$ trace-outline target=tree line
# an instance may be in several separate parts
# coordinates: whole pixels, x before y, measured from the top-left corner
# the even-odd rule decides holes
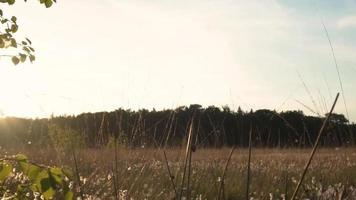
[[[87,147],[97,148],[106,146],[114,141],[127,147],[157,147],[182,145],[186,139],[189,125],[193,122],[194,145],[200,147],[219,147],[236,145],[242,147],[248,146],[248,137],[250,130],[252,134],[252,141],[255,147],[311,147],[326,116],[309,116],[300,111],[290,111],[278,112],[271,110],[263,109],[255,111],[251,110],[247,112],[240,109],[233,111],[226,107],[221,108],[213,106],[204,108],[200,105],[194,104],[189,106],[184,106],[173,109],[168,109],[160,111],[143,109],[136,111],[120,109],[110,112],[85,113],[75,116],[61,116],[44,119],[5,118],[0,120],[0,145],[5,146],[22,144],[27,145],[51,145],[51,133],[54,126],[58,129],[67,130],[68,134],[77,134]],[[341,114],[332,114],[327,130],[321,141],[321,146],[349,146],[355,144],[356,130],[356,125],[350,122]],[[65,134],[66,130],[60,133]]]

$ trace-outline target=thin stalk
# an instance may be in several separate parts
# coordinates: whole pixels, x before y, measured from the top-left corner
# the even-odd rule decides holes
[[[285,199],[288,199],[288,172],[286,172],[285,179]]]
[[[187,199],[189,200],[190,198],[191,193],[189,192],[191,191],[190,188],[191,172],[191,170],[192,166],[191,168],[192,152],[191,148],[190,146],[189,155],[188,163],[188,167],[187,171],[188,169],[187,182]]]
[[[224,170],[222,175],[220,184],[218,192],[218,200],[222,199],[221,198],[222,192],[224,189],[223,190],[224,186],[224,183],[227,169],[234,151],[236,149],[235,145],[231,150],[229,156],[225,165]]]
[[[174,178],[172,174],[169,166],[168,161],[165,150],[163,150],[164,157],[166,166],[170,181],[171,181],[172,187],[175,193],[175,197],[177,197],[178,193],[177,194],[176,186],[174,182]]]
[[[118,181],[117,177],[118,171],[118,162],[117,147],[118,149],[117,144],[117,138],[118,137],[114,136],[114,162],[115,162],[113,166],[113,176],[114,174],[113,178],[114,190],[115,199],[118,199],[118,184],[117,180]]]
[[[75,172],[79,188],[79,192],[81,199],[82,200],[84,200],[84,196],[82,190],[82,186],[80,181],[80,177],[79,173],[77,160],[74,149],[73,144],[72,146],[72,154],[75,166]]]
[[[340,86],[343,102],[345,108],[346,114],[347,119],[350,119],[347,105],[346,101],[345,94],[343,86],[343,83],[341,78],[339,66],[337,61],[333,45],[328,31],[323,19],[321,15],[319,13],[320,20],[324,31],[328,40],[332,55],[337,73],[338,77],[338,81]],[[351,138],[353,144],[355,144],[355,140],[354,136],[350,127],[348,127]],[[349,125],[350,123],[348,120],[347,124]]]
[[[331,41],[328,31],[323,20],[321,16],[320,15],[320,19],[325,33],[328,40],[334,62],[338,77],[340,87],[342,95],[342,97],[346,113],[347,118],[349,119],[349,117],[348,108],[346,103],[345,94],[342,81],[341,78],[340,72],[337,60],[335,55],[334,48]]]
[[[329,113],[326,117],[320,129],[316,140],[308,161],[305,166],[304,171],[303,171],[300,179],[297,185],[291,198],[291,200],[294,200],[300,188],[306,174],[310,165],[314,155],[317,149],[321,136],[323,133],[328,122],[336,104],[339,97],[339,93],[337,93],[336,97]]]
[[[118,198],[117,187],[117,183],[116,178],[117,176],[115,172],[115,163],[112,167],[114,168],[112,169],[113,175],[113,183],[114,195],[114,199],[117,200]]]
[[[184,161],[183,176],[182,174],[181,188],[180,192],[179,199],[182,199],[184,185],[185,179],[187,168],[189,156],[191,152],[191,144],[192,138],[193,120],[192,120],[190,125],[188,137],[186,148],[185,156]],[[189,188],[186,189],[189,190]]]
[[[250,199],[249,198],[249,194],[250,180],[250,173],[251,157],[252,141],[252,126],[251,126],[249,134],[249,147],[248,158],[247,173],[246,190],[246,200]]]

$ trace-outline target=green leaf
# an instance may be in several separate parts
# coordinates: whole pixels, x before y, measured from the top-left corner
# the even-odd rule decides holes
[[[30,181],[34,182],[36,179],[38,175],[41,171],[42,170],[38,167],[34,165],[28,165],[27,174],[26,174],[28,177]]]
[[[72,191],[67,191],[65,194],[65,195],[64,199],[67,200],[73,200],[73,196],[74,196]]]
[[[45,0],[45,3],[44,1],[46,8],[47,8],[51,7],[53,4],[52,0]]]
[[[33,184],[31,187],[32,189],[41,193],[46,198],[44,199],[48,199],[52,198],[55,192],[55,190],[54,189],[56,184],[50,176],[49,173],[49,171],[45,169],[45,170],[40,171],[37,175],[35,181],[34,179]]]
[[[2,18],[1,23],[4,24],[9,21],[8,20],[8,19],[3,19]]]
[[[10,163],[4,162],[2,163],[0,163],[0,181],[2,181],[9,176],[12,171],[12,165]]]
[[[17,43],[15,39],[13,38],[11,38],[11,46],[15,48],[17,48]]]
[[[16,65],[20,62],[19,58],[18,58],[15,56],[13,56],[12,59],[13,64]]]
[[[28,53],[32,52],[31,51],[28,47],[24,46],[23,49],[25,51]]]
[[[16,23],[17,19],[15,16],[12,16],[11,19],[12,22]]]
[[[39,192],[42,192],[41,185],[41,180],[45,178],[48,178],[48,174],[46,170],[40,170],[40,172],[36,175],[35,179],[32,180],[31,190]]]
[[[20,169],[32,182],[36,180],[37,176],[40,172],[41,171],[40,167],[37,166],[29,163],[28,160],[28,159],[25,155],[21,154],[19,154],[15,156],[16,161],[17,160],[20,167]],[[23,59],[22,57],[27,55],[24,54],[20,54],[20,55],[20,59]],[[23,62],[22,60],[20,61]]]
[[[19,56],[20,56],[20,60],[22,63],[25,62],[25,61],[27,57],[27,55],[23,54],[20,53]]]
[[[7,0],[8,4],[11,5],[15,3],[15,0]]]
[[[20,169],[24,174],[28,174],[29,166],[31,164],[26,163],[28,162],[22,161],[18,161],[19,167],[20,165]]]
[[[22,42],[21,41],[22,45],[27,45],[27,42],[23,41]]]
[[[13,33],[17,32],[18,28],[19,27],[15,24],[12,24],[11,26],[11,30]]]
[[[0,8],[0,16],[3,16],[3,12]]]
[[[54,168],[50,168],[49,171],[49,173],[50,175],[57,184],[62,184],[62,178],[63,176],[62,169],[55,167]]]
[[[28,160],[27,156],[26,156],[22,154],[17,154],[15,157],[16,160],[20,162],[28,162]]]
[[[57,167],[53,167],[49,169],[52,174],[59,175],[59,176],[63,175],[62,170],[62,169]]]
[[[35,56],[33,55],[31,55],[29,56],[30,62],[33,62],[35,60]]]
[[[40,187],[42,192],[44,192],[50,189],[51,187],[51,181],[49,177],[45,177],[47,178],[42,178],[40,181],[40,186],[42,187]]]
[[[27,38],[25,38],[30,45],[32,44],[31,40],[30,40]]]
[[[51,178],[45,178],[40,181],[41,186],[42,194],[45,198],[46,199],[52,199],[56,191],[55,190],[53,186],[54,186],[54,183],[53,183]]]
[[[53,179],[53,178],[50,177],[49,170],[43,170],[38,173],[36,178],[31,187],[32,189],[37,191],[41,193],[44,197],[46,199],[52,199],[56,191],[54,189],[56,184]]]

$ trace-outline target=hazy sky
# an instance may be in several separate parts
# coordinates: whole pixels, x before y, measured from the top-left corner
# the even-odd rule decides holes
[[[203,105],[228,105],[235,110],[239,105],[244,110],[264,108],[279,110],[300,109],[311,115],[304,105],[322,114],[329,108],[340,86],[330,47],[321,21],[324,21],[334,48],[344,88],[347,107],[352,121],[356,121],[356,56],[356,1],[314,0],[264,0],[180,0],[129,0],[61,0],[51,8],[47,9],[35,1],[24,3],[20,1],[11,7],[2,5],[6,16],[17,15],[19,27],[18,39],[27,36],[31,39],[36,50],[37,62],[13,66],[7,58],[0,58],[0,114],[7,116],[41,117],[53,114],[77,114],[82,112],[109,111],[122,107],[136,109],[140,108],[157,109],[168,108],[195,103]],[[336,107],[338,112],[346,113],[342,98]]]

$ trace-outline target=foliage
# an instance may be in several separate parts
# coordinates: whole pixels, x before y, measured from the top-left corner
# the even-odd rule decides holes
[[[54,1],[55,2],[57,1],[55,0],[39,0],[40,3],[43,4],[48,8],[52,6]],[[13,5],[16,1],[17,0],[0,0],[0,3],[7,3],[9,5]],[[23,0],[26,2],[27,2],[27,0]]]
[[[332,113],[330,117],[330,121],[334,123],[339,125],[344,124],[346,124],[350,121],[342,114]]]
[[[10,157],[7,157],[0,159],[0,195],[4,199],[38,199],[39,197],[43,199],[63,199],[68,200],[73,199],[73,193],[71,189],[71,181],[72,177],[71,173],[68,169],[62,168],[45,166],[30,162],[26,156],[22,154]]]
[[[0,55],[0,57],[11,57],[11,61],[16,65],[24,62],[28,59],[31,63],[35,60],[34,49],[32,46],[32,43],[30,39],[26,38],[23,40],[16,39],[15,34],[18,30],[19,26],[17,23],[17,17],[13,16],[10,18],[5,17],[2,9],[0,9],[0,50],[6,50],[6,52],[10,52],[10,54],[4,54]],[[52,5],[55,0],[39,0],[40,3],[45,5],[47,8],[52,6]],[[12,6],[15,2],[15,0],[0,0],[0,3],[5,3]],[[13,53],[11,49],[15,49],[19,52]]]
[[[49,124],[48,127],[48,134],[50,141],[50,143],[55,150],[56,148],[57,154],[58,152],[62,153],[66,153],[65,154],[70,152],[75,148],[79,148],[84,147],[84,140],[82,136],[76,131],[70,128],[66,127],[62,128],[54,124]]]

